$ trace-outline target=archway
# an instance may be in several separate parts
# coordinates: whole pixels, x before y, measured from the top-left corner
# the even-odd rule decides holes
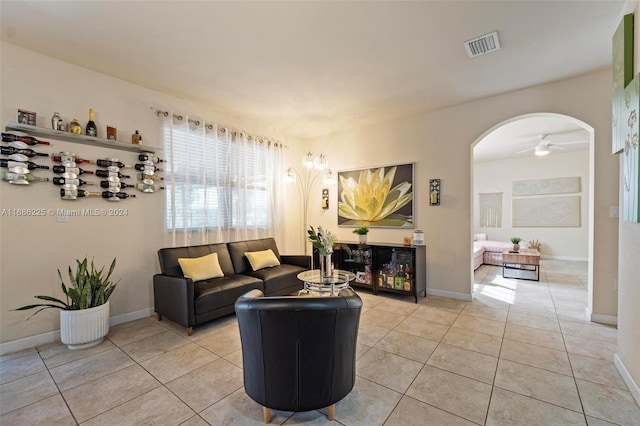
[[[475,148],[484,141],[489,141],[492,137],[508,128],[516,128],[518,123],[539,123],[547,121],[552,122],[561,122],[570,127],[578,129],[586,135],[588,147],[588,205],[585,212],[586,218],[581,215],[582,224],[586,220],[587,235],[586,239],[587,245],[587,287],[588,295],[586,316],[590,318],[593,305],[594,229],[594,189],[595,185],[594,172],[595,157],[594,142],[594,131],[593,127],[582,121],[570,116],[554,113],[531,113],[510,118],[491,127],[476,139],[471,146],[471,174],[471,198],[470,202],[471,206],[470,226],[473,234],[477,228],[476,220],[478,213],[476,206],[475,173],[475,155],[479,150]],[[470,269],[471,294],[474,294],[474,268],[471,264]],[[541,144],[545,136],[545,132],[552,133],[542,127],[536,133],[540,134],[540,140],[536,142]],[[537,145],[518,152],[527,152],[531,157]],[[473,260],[473,244],[470,244],[471,257]],[[511,152],[515,151],[512,145]],[[473,235],[469,236],[473,241]]]

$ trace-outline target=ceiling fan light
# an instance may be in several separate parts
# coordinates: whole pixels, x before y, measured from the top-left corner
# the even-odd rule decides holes
[[[535,151],[534,152],[536,156],[543,156],[548,155],[550,151],[548,146],[540,145],[535,147]]]

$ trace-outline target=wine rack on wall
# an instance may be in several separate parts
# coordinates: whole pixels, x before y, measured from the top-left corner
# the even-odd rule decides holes
[[[165,188],[160,186],[162,178],[157,175],[160,170],[156,164],[163,161],[154,156],[157,148],[151,146],[130,144],[121,142],[18,123],[10,122],[6,126],[6,132],[21,132],[17,135],[25,135],[33,141],[39,140],[41,144],[25,141],[31,146],[25,149],[25,143],[15,142],[8,145],[22,144],[18,151],[33,157],[28,160],[46,157],[54,162],[53,168],[28,161],[22,164],[10,156],[4,165],[2,179],[14,184],[24,184],[53,181],[63,200],[73,200],[87,196],[100,196],[110,201],[115,201],[136,196],[123,191],[129,188],[145,193],[152,193]],[[125,164],[114,157],[89,161],[80,159],[75,153],[63,152],[55,147],[55,142],[52,143],[44,139],[51,139],[80,144],[85,147],[98,147],[138,153],[135,166]],[[54,173],[53,179],[30,174],[44,169]],[[43,147],[53,147],[53,153],[31,152],[31,147],[41,151]],[[107,179],[100,181],[85,181],[81,178],[94,176],[98,179]],[[91,192],[88,187],[77,188],[84,185],[93,185],[97,192]],[[98,167],[95,171],[81,169],[91,165]],[[134,179],[134,184],[127,183],[125,179]],[[15,172],[16,166],[22,166],[19,171]],[[9,150],[4,150],[3,154],[10,154]],[[81,157],[87,157],[84,152]],[[2,139],[5,141],[5,132]],[[31,169],[34,165],[38,168]],[[29,167],[28,172],[24,167]]]

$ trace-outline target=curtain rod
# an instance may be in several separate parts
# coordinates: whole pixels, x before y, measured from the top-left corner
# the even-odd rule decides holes
[[[255,139],[262,143],[266,141],[270,144],[279,145],[280,148],[288,148],[288,145],[285,145],[278,141],[273,141],[268,138],[264,137],[259,137],[251,135],[247,135],[247,139],[251,140]],[[244,132],[222,126],[220,129],[221,133],[226,133],[227,129],[232,135],[243,135]],[[161,116],[168,117],[170,113],[169,111],[163,111],[158,109],[152,106],[151,109],[157,116]],[[188,122],[194,124],[198,126],[202,123],[200,120],[196,120],[188,119]],[[180,121],[181,121],[185,118],[182,115],[178,114],[173,114],[173,117]],[[214,125],[210,123],[204,123],[206,127],[210,130],[214,128]]]

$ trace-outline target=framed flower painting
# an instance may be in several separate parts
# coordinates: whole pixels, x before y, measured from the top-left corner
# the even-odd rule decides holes
[[[414,163],[407,164],[343,171],[338,171],[338,226],[358,227],[363,226],[373,227],[414,228],[414,194],[413,177]]]

